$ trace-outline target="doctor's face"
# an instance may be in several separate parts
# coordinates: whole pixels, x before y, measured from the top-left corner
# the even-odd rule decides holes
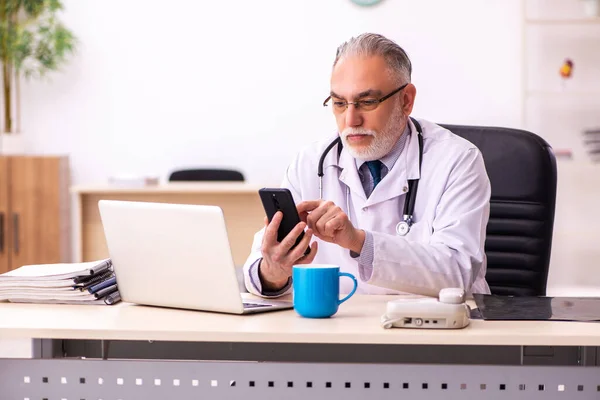
[[[379,104],[378,100],[402,87],[406,82],[399,82],[391,73],[384,58],[379,56],[370,57],[352,57],[340,59],[333,70],[331,80],[331,99],[329,104],[333,109],[339,132],[345,147],[353,157],[367,161],[379,159],[389,153],[403,131],[408,117],[411,113],[416,91],[414,85],[408,84]],[[362,100],[367,109],[352,103],[345,106],[345,102],[356,102]]]

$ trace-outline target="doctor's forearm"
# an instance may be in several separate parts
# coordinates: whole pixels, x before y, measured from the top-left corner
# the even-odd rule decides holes
[[[477,246],[473,243],[466,242],[463,246],[454,243],[451,247],[441,243],[427,243],[409,242],[391,235],[374,232],[375,245],[372,275],[367,283],[386,288],[403,292],[427,295],[436,295],[443,287],[460,287],[469,291],[483,261],[482,256],[475,250]]]

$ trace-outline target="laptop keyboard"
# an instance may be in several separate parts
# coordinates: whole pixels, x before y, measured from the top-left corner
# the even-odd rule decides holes
[[[252,308],[269,307],[273,306],[270,304],[266,304],[248,303],[243,303],[245,309],[246,308],[250,309]]]

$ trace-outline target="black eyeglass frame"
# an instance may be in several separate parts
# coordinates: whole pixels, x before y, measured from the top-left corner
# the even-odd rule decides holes
[[[365,102],[369,106],[373,105],[374,107],[370,109],[367,108],[367,110],[371,111],[375,109],[384,101],[388,99],[408,86],[408,82],[396,89],[390,93],[378,99],[360,100],[352,102],[345,101],[345,106],[343,111],[347,110],[348,106],[352,103],[358,110],[365,110],[364,106]],[[327,107],[328,105],[327,103],[333,98],[330,94],[324,101],[322,106]]]

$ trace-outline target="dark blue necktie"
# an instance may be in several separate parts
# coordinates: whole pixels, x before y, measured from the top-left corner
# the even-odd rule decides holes
[[[369,170],[373,178],[374,184],[373,189],[376,187],[381,180],[381,168],[382,162],[378,160],[373,160],[375,161],[367,161],[366,163]]]

